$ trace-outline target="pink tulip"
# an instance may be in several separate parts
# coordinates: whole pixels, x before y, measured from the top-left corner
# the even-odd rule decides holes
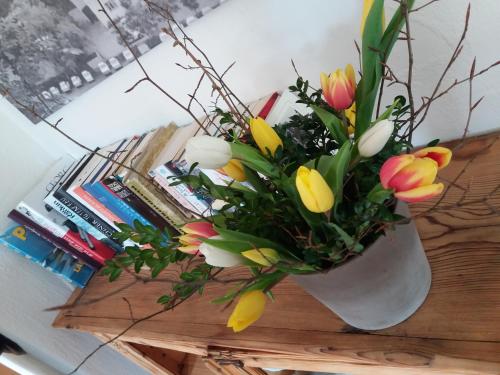
[[[338,111],[348,109],[353,104],[355,93],[356,85],[354,69],[350,63],[345,67],[345,71],[338,69],[333,73],[328,76],[324,73],[321,73],[320,78],[323,95],[327,103],[333,108]]]

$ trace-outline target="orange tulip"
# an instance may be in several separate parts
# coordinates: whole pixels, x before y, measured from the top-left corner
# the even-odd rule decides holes
[[[393,189],[395,192],[395,197],[406,202],[420,202],[434,197],[438,195],[443,191],[444,187],[443,183],[434,183],[438,169],[445,167],[449,162],[451,158],[451,151],[442,147],[430,147],[425,149],[420,150],[413,154],[407,154],[391,157],[384,163],[380,171],[380,179],[382,186],[386,189]]]
[[[333,73],[328,76],[324,73],[321,73],[320,78],[323,95],[327,103],[333,108],[338,111],[348,109],[352,104],[354,99],[356,86],[354,67],[349,63],[344,70],[338,69]]]

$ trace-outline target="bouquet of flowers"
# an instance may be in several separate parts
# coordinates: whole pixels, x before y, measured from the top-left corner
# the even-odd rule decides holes
[[[182,235],[166,243],[162,232],[138,223],[133,227],[121,224],[119,237],[132,239],[147,248],[128,247],[125,254],[109,262],[105,271],[113,281],[124,268],[133,266],[138,273],[146,264],[155,278],[169,265],[181,264],[182,271],[171,292],[160,297],[158,301],[168,308],[202,290],[208,282],[224,281],[229,290],[213,303],[237,303],[227,323],[235,332],[243,330],[257,320],[264,311],[266,302],[272,295],[272,288],[288,275],[326,272],[360,255],[378,238],[408,219],[395,213],[396,201],[417,202],[435,197],[443,192],[444,184],[435,182],[439,170],[446,167],[451,159],[451,150],[437,145],[437,140],[416,151],[412,149],[411,136],[414,130],[411,98],[397,96],[383,111],[376,109],[382,80],[388,73],[387,60],[400,34],[414,1],[402,1],[386,28],[382,0],[365,1],[362,25],[362,44],[360,50],[361,71],[358,75],[352,65],[320,76],[321,89],[313,89],[307,80],[300,78],[289,89],[312,111],[306,115],[296,114],[283,124],[269,124],[262,118],[248,118],[245,126],[235,127],[220,137],[198,136],[189,140],[186,146],[186,159],[191,165],[206,169],[221,169],[234,180],[226,186],[214,184],[204,173],[182,175],[174,183],[188,183],[193,189],[214,199],[218,204],[212,215],[186,224],[181,229]],[[223,281],[223,269],[237,266],[248,267],[248,278]],[[225,122],[237,122],[228,111],[224,116]]]

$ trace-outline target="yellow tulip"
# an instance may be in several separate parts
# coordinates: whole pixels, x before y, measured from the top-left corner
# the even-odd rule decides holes
[[[247,258],[260,265],[265,266],[270,266],[278,262],[279,256],[276,250],[269,248],[260,248],[258,249],[249,250],[241,252],[241,256],[242,255]]]
[[[264,311],[266,303],[266,295],[260,290],[253,290],[245,293],[241,296],[228,321],[227,326],[233,329],[234,332],[239,332],[245,329],[260,318]]]
[[[245,174],[243,165],[239,160],[235,159],[231,159],[222,169],[225,174],[237,181],[242,182],[246,180],[246,176]]]
[[[361,26],[361,35],[363,35],[365,23],[368,16],[370,10],[373,4],[374,0],[364,0],[363,4],[363,8]],[[383,10],[382,15],[382,30],[386,29],[385,28],[385,13]]]
[[[348,131],[349,134],[353,134],[355,129],[356,111],[356,104],[354,101],[353,103],[349,108],[344,111],[344,113],[349,122]]]
[[[302,201],[306,208],[312,212],[319,213],[328,211],[333,207],[334,201],[334,196],[332,191],[324,179],[318,171],[314,169],[309,169],[306,167],[302,166],[298,168],[296,178],[296,186]]]
[[[283,147],[283,143],[279,136],[269,124],[267,124],[265,120],[259,117],[250,119],[250,128],[252,136],[259,148],[262,153],[267,156],[269,152],[274,156],[277,148],[280,146]]]

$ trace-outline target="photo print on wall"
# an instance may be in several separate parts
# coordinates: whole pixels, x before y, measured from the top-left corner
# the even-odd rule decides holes
[[[112,26],[96,0],[0,0],[0,85],[26,106],[34,109],[36,113],[43,117],[47,117],[135,59]],[[136,54],[140,56],[169,38],[161,29],[166,24],[162,18],[148,10],[143,0],[101,0],[106,11],[124,34]],[[186,26],[220,5],[225,0],[154,0],[157,5],[169,7],[177,21]],[[18,106],[19,110],[34,123],[40,122],[32,113]]]

